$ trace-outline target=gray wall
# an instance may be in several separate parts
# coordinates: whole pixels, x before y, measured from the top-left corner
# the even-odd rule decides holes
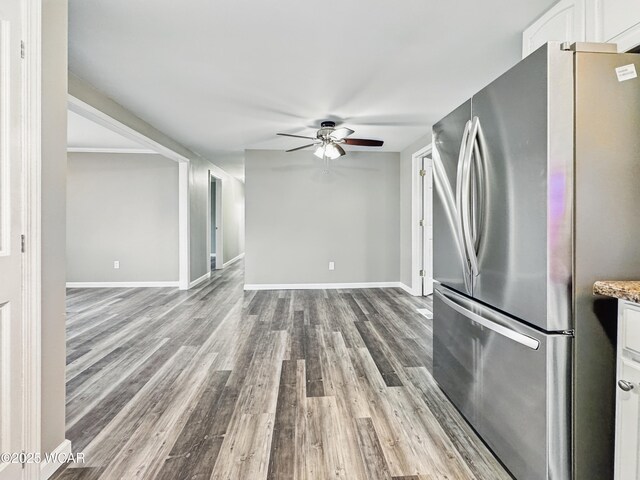
[[[223,181],[223,237],[224,261],[227,262],[245,252],[245,184],[232,177],[229,181]]]
[[[408,287],[412,287],[412,268],[419,268],[416,266],[412,266],[411,256],[412,252],[412,227],[411,223],[412,215],[412,155],[419,150],[425,147],[431,143],[432,136],[430,132],[417,140],[401,152],[400,167],[400,281]]]
[[[42,144],[41,200],[42,210],[41,230],[42,292],[41,307],[42,315],[41,336],[42,373],[41,394],[41,452],[51,452],[65,439],[65,261],[64,255],[65,247],[66,157],[67,97],[67,0],[44,0],[42,4],[42,69],[41,73],[42,97]]]
[[[137,154],[71,153],[68,160],[67,189],[67,282],[123,282],[178,281],[179,246],[178,241],[178,164],[159,155]],[[113,269],[113,260],[120,260],[120,269]]]
[[[359,282],[396,282],[400,279],[399,262],[400,219],[399,215],[400,193],[400,158],[398,153],[349,152],[346,156],[334,162],[329,174],[324,174],[321,163],[310,151],[290,153],[261,150],[246,150],[245,155],[246,209],[246,260],[245,280],[247,284],[344,283]],[[328,261],[335,261],[335,271],[328,271]]]
[[[213,163],[193,152],[144,121],[80,78],[69,73],[69,94],[79,99],[149,138],[189,159],[189,203],[190,225],[190,281],[196,280],[207,273],[210,260],[210,248],[207,244],[207,224],[209,173],[210,169],[223,180],[223,211],[224,233],[223,257],[225,261],[233,258],[244,251],[244,184],[220,169]]]

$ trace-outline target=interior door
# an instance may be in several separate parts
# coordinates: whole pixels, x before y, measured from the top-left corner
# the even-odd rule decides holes
[[[422,253],[422,268],[423,272],[422,281],[422,295],[427,296],[433,294],[433,174],[432,155],[430,154],[422,158],[421,169],[423,173],[422,177],[422,227],[421,231],[422,235],[421,243]]]
[[[23,366],[22,269],[21,237],[22,233],[21,144],[21,4],[21,0],[1,0],[0,5],[0,291],[0,453],[21,453],[23,444]],[[22,479],[23,471],[20,463],[4,462],[0,464],[0,480]]]

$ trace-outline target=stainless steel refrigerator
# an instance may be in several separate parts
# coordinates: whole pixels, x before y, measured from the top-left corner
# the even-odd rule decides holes
[[[592,297],[592,284],[599,279],[636,279],[640,277],[640,99],[640,55],[615,53],[615,45],[549,43],[529,56],[434,125],[434,277],[437,282],[434,297],[434,376],[442,389],[517,480],[604,480],[613,478],[616,302]]]

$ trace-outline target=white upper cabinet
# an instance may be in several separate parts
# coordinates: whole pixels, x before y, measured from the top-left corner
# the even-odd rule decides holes
[[[590,17],[588,21],[587,36],[593,41],[617,43],[619,52],[624,52],[640,45],[640,0],[587,0],[588,17]]]
[[[586,31],[585,0],[561,0],[537,20],[523,32],[523,43],[522,47],[523,58],[525,57],[542,45],[549,41],[575,42],[586,41]],[[621,0],[608,0],[614,2]]]
[[[570,43],[583,41],[616,43],[620,52],[628,51],[640,45],[640,0],[561,0],[531,25],[523,33],[523,42],[522,49],[524,58],[540,46],[549,41],[565,41]]]

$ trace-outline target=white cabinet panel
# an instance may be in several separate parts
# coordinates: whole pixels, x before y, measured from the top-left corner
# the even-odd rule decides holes
[[[629,391],[624,391],[618,386],[617,390],[616,421],[616,443],[615,480],[635,480],[639,479],[638,460],[639,432],[640,428],[640,365],[628,359],[620,359],[618,366],[618,380],[627,382],[634,387]]]
[[[618,44],[619,51],[626,51],[640,44],[640,0],[589,0],[589,9],[593,10],[593,14],[596,20],[596,27],[595,40],[609,42]]]
[[[561,0],[537,20],[523,32],[523,58],[548,41],[566,41],[571,43],[586,40],[585,27],[585,0]]]
[[[628,306],[624,307],[623,319],[623,323],[620,327],[621,331],[622,347],[626,349],[631,349],[640,354],[640,309]]]

